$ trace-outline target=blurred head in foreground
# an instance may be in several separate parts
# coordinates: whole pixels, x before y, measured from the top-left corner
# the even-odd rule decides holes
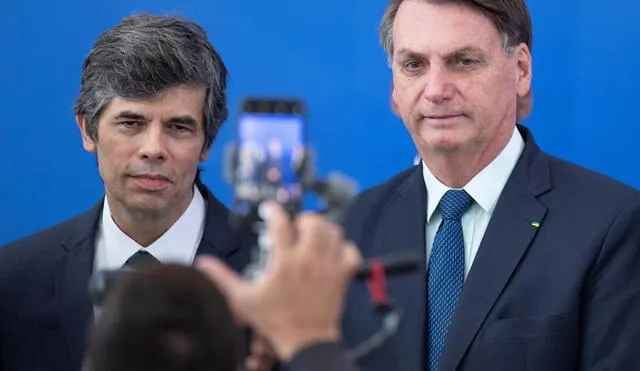
[[[237,369],[236,338],[236,329],[226,301],[213,283],[193,268],[169,264],[148,266],[120,277],[109,292],[91,336],[84,371],[145,371],[231,371]]]

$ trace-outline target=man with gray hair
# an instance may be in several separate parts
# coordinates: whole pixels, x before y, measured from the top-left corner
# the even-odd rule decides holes
[[[531,111],[532,25],[525,0],[390,0],[379,31],[392,73],[392,106],[412,137],[422,162],[361,195],[343,224],[348,237],[359,246],[364,257],[377,256],[397,250],[412,249],[424,256],[422,270],[389,280],[389,292],[404,315],[395,335],[375,350],[359,353],[361,369],[368,371],[393,371],[640,370],[640,305],[640,192],[612,179],[554,157],[540,150],[529,130],[519,123]],[[369,299],[366,284],[354,283],[347,300],[343,333],[349,347],[366,344],[383,325],[379,317],[362,309]]]
[[[235,270],[241,270],[249,259],[248,241],[244,241],[228,224],[228,210],[199,179],[199,164],[209,157],[211,145],[227,116],[226,95],[227,69],[208,39],[205,30],[193,22],[180,18],[156,15],[133,15],[125,18],[117,25],[100,36],[83,64],[81,87],[74,109],[85,150],[96,154],[99,172],[105,188],[105,197],[83,214],[0,249],[0,371],[71,371],[80,369],[88,327],[92,323],[93,309],[88,290],[89,277],[94,270],[115,269],[143,262],[163,262],[191,265],[197,255],[206,254],[218,257]]]

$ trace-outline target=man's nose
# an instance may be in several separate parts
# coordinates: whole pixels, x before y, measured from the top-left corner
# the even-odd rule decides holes
[[[144,159],[155,161],[164,161],[167,157],[167,141],[166,134],[161,124],[149,123],[146,129],[140,139],[139,156]]]
[[[432,103],[438,104],[453,99],[455,93],[455,89],[451,80],[451,77],[444,67],[435,65],[434,65],[427,71],[424,82],[423,96]]]

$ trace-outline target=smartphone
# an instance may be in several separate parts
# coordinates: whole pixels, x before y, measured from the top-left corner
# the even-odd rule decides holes
[[[307,137],[306,133],[307,115],[304,102],[299,99],[276,99],[246,98],[241,104],[237,122],[236,145],[236,160],[234,166],[234,207],[236,212],[245,213],[264,200],[275,200],[293,210],[300,210],[304,191],[302,180],[306,149]]]

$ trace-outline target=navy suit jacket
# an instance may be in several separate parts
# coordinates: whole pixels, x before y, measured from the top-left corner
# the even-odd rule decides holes
[[[88,282],[94,266],[95,232],[101,216],[103,201],[81,215],[38,233],[0,248],[0,371],[80,371],[85,348],[85,340],[93,320],[93,309],[88,290]],[[248,262],[250,257],[249,240],[243,240],[228,225],[229,210],[214,197],[206,187],[199,185],[207,204],[205,228],[197,253],[218,256],[234,269],[241,270]]]
[[[525,141],[525,148],[501,194],[465,283],[443,350],[439,371],[497,371],[640,370],[640,219],[640,193],[611,179],[548,155],[538,148],[528,130],[518,126]],[[357,243],[366,258],[395,251],[413,250],[425,255],[426,193],[421,166],[415,166],[377,187],[363,193],[348,214],[344,225],[347,235]],[[415,273],[389,278],[388,290],[396,305],[405,313],[397,335],[359,362],[363,371],[413,371],[425,369],[426,262]],[[365,284],[354,283],[348,293],[343,329],[346,345],[352,347],[374,334],[381,326],[380,318],[371,310],[371,301]]]

